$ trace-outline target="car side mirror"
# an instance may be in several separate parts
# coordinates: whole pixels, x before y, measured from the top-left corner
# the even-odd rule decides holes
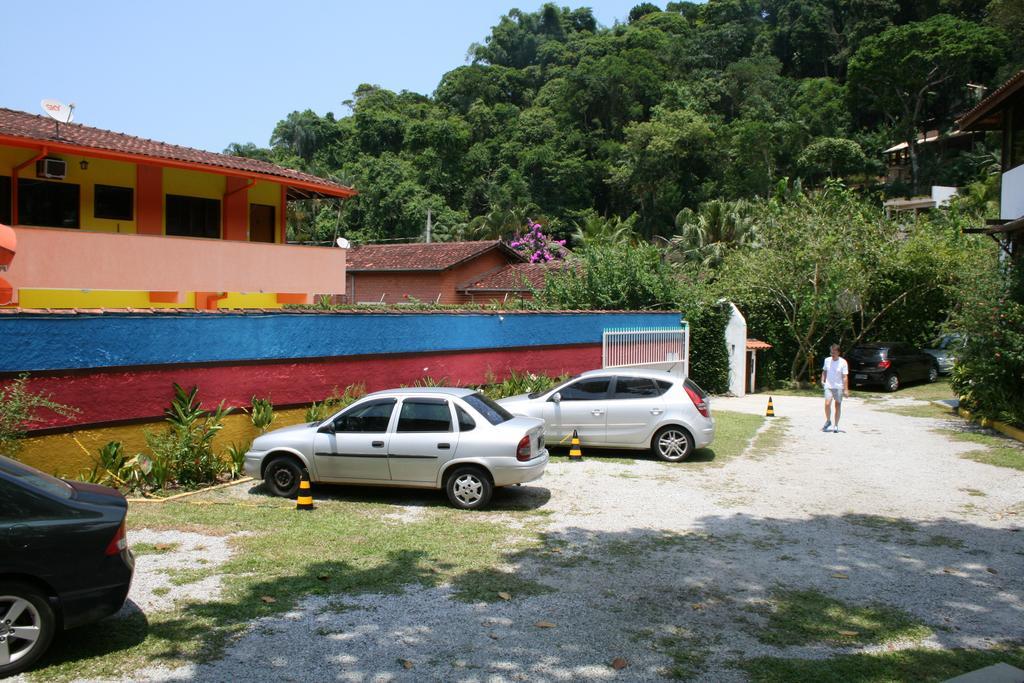
[[[561,399],[562,398],[560,393],[556,392],[551,396],[549,400],[552,402],[556,404],[560,403]]]
[[[333,420],[327,422],[319,427],[317,431],[318,433],[331,434],[335,434],[336,432]]]

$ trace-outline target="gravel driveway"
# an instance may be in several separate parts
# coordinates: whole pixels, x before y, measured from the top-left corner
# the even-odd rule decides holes
[[[307,599],[293,612],[257,622],[215,662],[171,670],[149,669],[131,679],[226,681],[475,681],[662,680],[667,676],[713,681],[746,680],[736,661],[764,655],[817,658],[866,649],[838,645],[770,646],[757,637],[775,592],[810,589],[854,605],[881,603],[902,610],[934,630],[922,643],[891,641],[868,649],[983,647],[1021,635],[1024,612],[1024,473],[961,459],[957,454],[978,448],[933,431],[941,422],[886,411],[898,398],[882,403],[847,399],[841,433],[823,433],[820,399],[782,396],[774,403],[786,437],[776,452],[748,454],[722,465],[670,466],[647,459],[624,465],[596,460],[554,464],[540,483],[514,490],[525,499],[550,491],[543,549],[509,558],[508,570],[552,588],[548,593],[472,605],[452,599],[450,587],[411,588],[402,594],[346,597],[343,609],[322,598]],[[714,409],[763,414],[765,396],[714,400]],[[132,590],[146,591],[145,578]]]

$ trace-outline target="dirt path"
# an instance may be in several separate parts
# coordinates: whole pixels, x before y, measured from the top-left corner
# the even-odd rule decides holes
[[[822,658],[844,653],[914,648],[983,648],[1020,635],[1024,616],[1024,473],[977,463],[958,457],[975,446],[954,441],[938,431],[943,421],[895,414],[889,408],[909,401],[848,399],[841,433],[823,433],[820,399],[777,396],[774,407],[785,435],[775,452],[748,453],[729,462],[672,466],[648,460],[623,465],[590,459],[581,464],[555,463],[538,486],[514,490],[524,500],[551,491],[543,546],[510,558],[506,570],[548,592],[475,605],[454,601],[449,588],[413,588],[400,595],[366,595],[347,599],[341,610],[324,599],[309,599],[294,611],[258,623],[216,662],[181,669],[142,672],[155,679],[233,680],[458,681],[662,680],[667,677],[712,681],[747,680],[737,663],[759,656]],[[789,607],[796,590],[803,600],[837,600],[853,608],[879,603],[901,611],[912,627],[890,629],[887,636],[860,643],[860,631],[843,631],[788,644],[771,615]],[[764,396],[715,400],[714,409],[763,414]],[[620,656],[626,665],[618,671],[610,665]]]

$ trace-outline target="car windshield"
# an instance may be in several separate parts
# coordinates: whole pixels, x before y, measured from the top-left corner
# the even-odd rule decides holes
[[[73,494],[73,489],[69,484],[59,479],[22,464],[4,456],[0,456],[0,473],[24,485],[63,499],[70,499]]]
[[[514,416],[501,406],[485,396],[479,393],[474,393],[463,398],[463,400],[494,426],[513,419]]]

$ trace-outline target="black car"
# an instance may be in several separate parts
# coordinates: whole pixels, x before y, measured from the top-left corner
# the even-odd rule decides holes
[[[876,343],[858,345],[851,349],[846,357],[849,365],[850,384],[854,386],[869,385],[880,385],[889,391],[896,391],[903,383],[915,381],[935,382],[939,373],[937,361],[934,357],[909,344],[896,342],[880,342]]]
[[[0,455],[0,678],[23,670],[32,665],[48,647],[56,631],[94,622],[119,610],[127,597],[134,569],[134,558],[127,546],[125,519],[128,501],[114,489],[81,482],[61,480]]]

